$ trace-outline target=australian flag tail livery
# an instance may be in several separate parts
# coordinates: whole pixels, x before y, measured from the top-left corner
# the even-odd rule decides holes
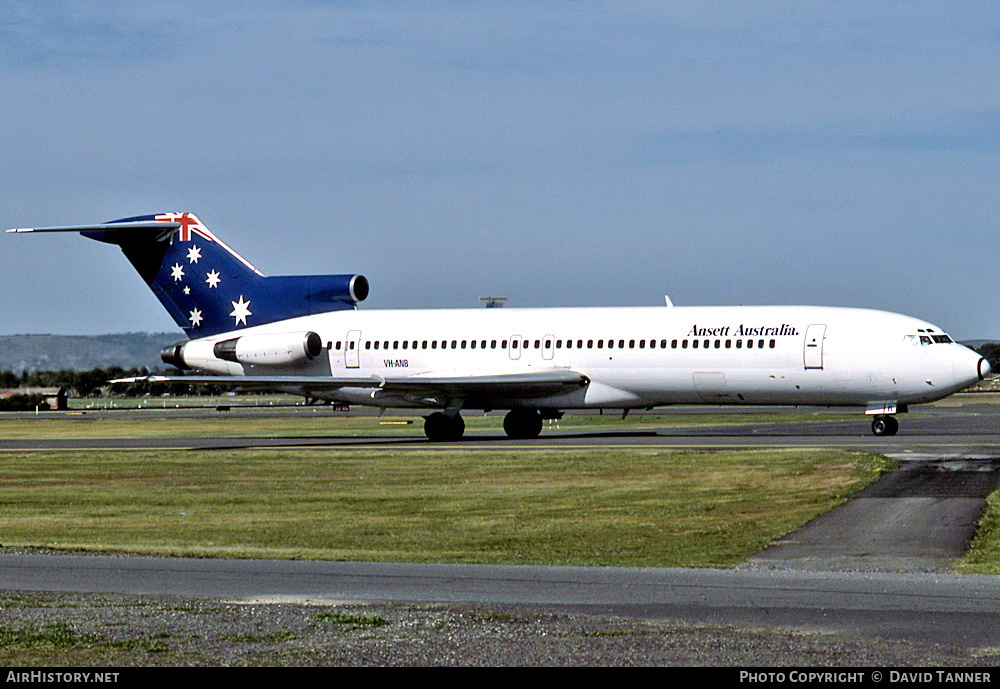
[[[361,275],[266,276],[215,236],[194,214],[185,212],[130,217],[98,225],[15,229],[10,232],[76,231],[87,237],[119,247],[179,326],[193,339],[294,317],[352,308],[368,296],[368,281]]]

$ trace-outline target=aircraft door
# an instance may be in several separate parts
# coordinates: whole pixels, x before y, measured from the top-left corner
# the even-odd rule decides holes
[[[521,335],[514,335],[510,338],[509,351],[509,358],[512,360],[519,360],[521,353]]]
[[[543,341],[542,357],[546,360],[552,360],[554,355],[554,347],[555,337],[552,335],[546,335]]]
[[[823,353],[826,325],[822,324],[814,324],[809,326],[806,331],[804,345],[804,369],[823,369]]]
[[[352,330],[347,333],[345,344],[345,366],[348,368],[359,368],[359,355],[361,336],[361,331],[357,330]]]

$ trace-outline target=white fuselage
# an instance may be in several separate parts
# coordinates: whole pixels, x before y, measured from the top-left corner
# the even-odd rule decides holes
[[[478,396],[458,401],[461,408],[639,408],[681,403],[829,405],[870,405],[881,400],[909,404],[938,400],[976,382],[989,370],[977,353],[950,340],[940,328],[917,319],[887,312],[845,308],[789,306],[749,307],[678,307],[343,311],[291,319],[189,342],[184,357],[189,366],[206,372],[239,376],[292,375],[386,380],[482,376],[565,370],[583,374],[590,382],[574,390],[547,397]],[[306,361],[255,364],[224,361],[212,355],[214,343],[239,337],[300,332],[317,333],[322,341],[322,354]],[[343,402],[384,407],[445,407],[454,402],[437,396],[393,393],[339,384],[314,396]]]

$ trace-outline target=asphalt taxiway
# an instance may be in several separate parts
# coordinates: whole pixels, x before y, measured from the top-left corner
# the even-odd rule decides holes
[[[982,648],[1000,645],[1000,581],[990,576],[877,572],[861,573],[756,569],[752,566],[730,570],[450,565],[193,559],[31,554],[0,554],[0,588],[10,591],[79,592],[198,596],[250,602],[373,603],[377,602],[505,605],[519,608],[644,618],[776,627]]]
[[[496,432],[468,432],[461,441],[444,444],[449,447],[476,450],[518,447],[592,447],[649,446],[673,448],[752,449],[803,447],[826,447],[876,452],[904,459],[1000,457],[1000,394],[960,395],[940,403],[914,407],[913,413],[901,415],[899,435],[876,437],[870,432],[870,419],[854,409],[804,410],[788,407],[751,408],[735,407],[668,407],[656,412],[675,415],[760,413],[760,422],[712,425],[695,425],[633,430],[626,426],[616,427],[616,416],[607,416],[607,426],[599,431],[576,431],[562,428],[558,421],[548,422],[539,438],[528,440],[509,440],[498,427]],[[339,448],[347,446],[430,446],[418,423],[412,425],[412,434],[393,434],[256,437],[239,436],[122,438],[54,438],[32,439],[0,438],[0,451],[104,450],[285,448]],[[105,414],[117,416],[164,417],[181,421],[187,416],[203,416],[207,413],[238,425],[242,418],[306,414],[338,416],[335,412],[302,406],[270,411],[234,408],[221,412],[161,412],[155,409],[140,411],[87,411],[91,418]],[[801,420],[772,422],[766,419],[768,412],[787,419],[787,415],[801,413]]]
[[[509,441],[494,435],[474,435],[448,446],[476,451],[522,444],[547,447],[628,446],[722,448],[835,447],[877,452],[903,460],[901,468],[843,506],[761,552],[744,565],[730,570],[449,565],[173,559],[0,552],[0,588],[8,590],[192,595],[233,599],[502,604],[593,613],[795,628],[978,647],[1000,647],[1000,577],[950,573],[950,563],[965,550],[987,497],[1000,483],[1000,404],[972,396],[916,410],[903,418],[898,436],[873,437],[864,418],[824,420],[813,416],[804,421],[594,433],[549,429],[536,441]],[[228,438],[133,440],[124,439],[23,441],[0,438],[0,451],[99,449],[125,451],[137,448],[341,447],[355,445],[428,446],[414,431],[410,437]]]

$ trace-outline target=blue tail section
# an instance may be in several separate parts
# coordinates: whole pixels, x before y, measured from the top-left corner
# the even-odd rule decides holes
[[[81,234],[95,240],[118,245],[178,325],[193,339],[294,317],[352,308],[368,296],[368,282],[362,275],[265,276],[220,240],[191,213],[170,213],[159,215],[137,216],[81,229]]]

